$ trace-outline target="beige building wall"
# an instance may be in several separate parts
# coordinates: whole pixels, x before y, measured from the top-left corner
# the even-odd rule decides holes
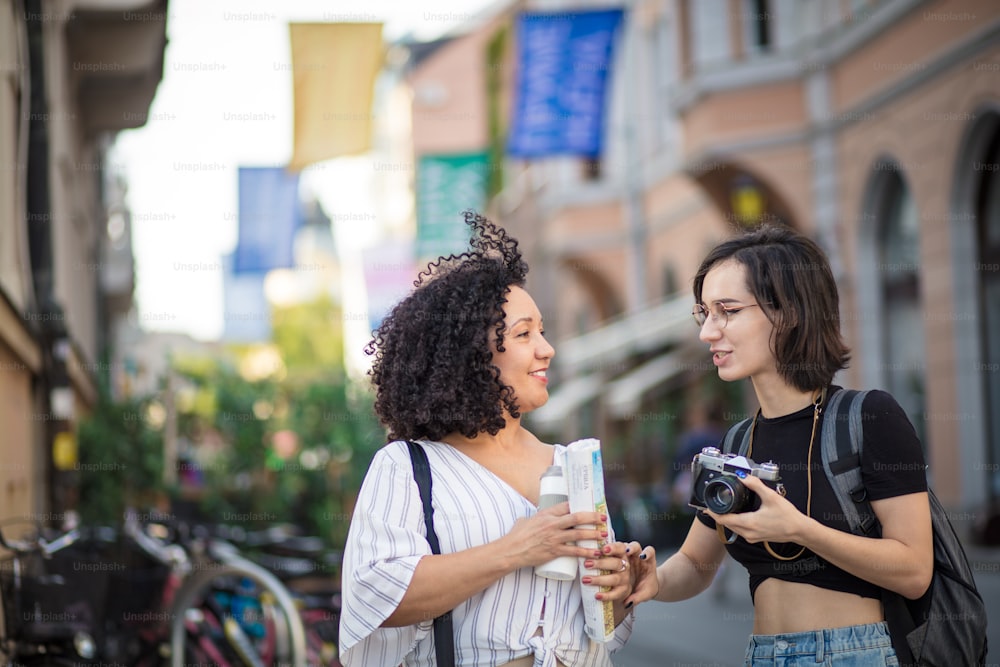
[[[31,517],[40,510],[36,491],[44,484],[42,458],[39,454],[39,427],[45,415],[39,413],[34,399],[32,370],[6,345],[0,343],[0,402],[3,418],[4,449],[0,461],[0,498],[5,518],[20,517]]]
[[[845,129],[837,139],[843,166],[841,197],[845,214],[842,235],[846,263],[855,279],[841,285],[847,314],[845,331],[856,349],[856,361],[849,376],[853,384],[862,385],[872,381],[871,368],[879,364],[879,351],[860,346],[860,325],[877,314],[865,312],[858,302],[859,291],[872,288],[859,280],[858,250],[871,243],[872,218],[863,211],[866,190],[879,160],[890,159],[898,164],[916,202],[920,218],[920,297],[925,316],[928,445],[939,495],[948,502],[960,503],[960,489],[975,472],[975,460],[963,459],[957,450],[962,420],[983,421],[980,407],[959,404],[958,383],[975,381],[976,371],[959,363],[955,323],[973,315],[958,307],[953,273],[952,180],[958,163],[960,143],[974,120],[990,104],[997,105],[1000,90],[1000,45],[971,59],[959,63],[912,92],[870,113],[868,118]],[[983,76],[982,71],[992,71],[995,76]]]
[[[486,102],[487,43],[496,27],[491,24],[466,35],[455,37],[422,60],[409,79],[412,95],[413,148],[415,155],[459,153],[481,150],[488,145]]]
[[[989,28],[990,24],[1000,18],[1000,4],[989,0],[936,0],[923,3],[879,36],[846,56],[831,73],[836,113],[841,114],[854,110],[856,106],[916,73],[927,73],[936,61],[958,43],[966,42],[978,32]]]
[[[688,296],[691,292],[692,281],[703,256],[714,245],[725,238],[729,231],[725,220],[696,182],[682,175],[677,175],[652,186],[646,193],[646,207],[650,233],[649,246],[650,280],[649,293],[659,301],[673,295],[666,291],[665,273],[671,273],[676,291]],[[697,334],[693,319],[691,325],[692,338]]]
[[[770,83],[745,89],[741,88],[706,94],[685,110],[682,119],[686,156],[690,159],[712,154],[711,149],[719,145],[727,146],[742,140],[758,140],[762,137],[799,131],[808,120],[802,84],[797,80]]]
[[[41,17],[28,16],[21,2],[0,0],[0,279],[0,425],[6,437],[0,448],[0,496],[5,518],[18,517],[57,522],[59,511],[53,512],[49,473],[52,466],[52,439],[58,429],[68,433],[97,400],[98,362],[103,347],[113,345],[113,321],[131,301],[131,277],[111,291],[100,282],[107,257],[101,254],[101,239],[106,237],[107,207],[113,203],[106,199],[103,158],[115,131],[140,125],[161,76],[165,42],[166,0],[126,2],[44,3]],[[54,365],[44,362],[56,345],[45,337],[48,323],[62,324],[69,344],[65,367],[69,387],[58,387],[73,396],[73,416],[68,419],[53,410],[51,389],[60,381]],[[53,287],[51,295],[36,294],[33,282],[40,268],[32,265],[28,231],[34,226],[47,226],[51,233]],[[33,25],[40,20],[44,66],[44,112],[30,107],[31,75],[28,44],[29,21]],[[28,160],[47,159],[48,212],[29,214],[27,198],[29,183]],[[43,121],[48,154],[28,153],[29,122]],[[49,296],[63,309],[53,317],[40,311]],[[62,483],[71,483],[72,470]]]

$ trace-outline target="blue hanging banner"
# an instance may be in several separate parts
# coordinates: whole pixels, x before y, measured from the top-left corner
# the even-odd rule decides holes
[[[233,272],[234,254],[222,256],[224,301],[222,341],[226,343],[257,343],[270,341],[272,332],[271,306],[266,297],[264,286],[265,273],[248,273],[237,275]]]
[[[303,222],[303,212],[298,192],[300,176],[281,167],[240,167],[238,177],[238,240],[234,256],[233,273],[261,273],[278,268],[290,268],[294,266],[293,243],[296,232]]]
[[[613,57],[616,34],[624,16],[622,9],[566,13],[525,13],[520,15],[518,25],[518,82],[507,149],[508,154],[515,157],[531,158],[552,155],[574,155],[597,157],[602,153],[607,79]]]

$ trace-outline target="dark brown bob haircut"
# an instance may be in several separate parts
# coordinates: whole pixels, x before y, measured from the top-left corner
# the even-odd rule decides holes
[[[779,373],[784,380],[801,391],[811,391],[829,386],[836,373],[849,365],[850,351],[841,337],[838,289],[825,253],[815,242],[786,226],[770,223],[752,229],[718,245],[705,257],[694,278],[693,292],[696,303],[702,303],[702,290],[706,275],[717,264],[731,260],[740,263],[745,269],[748,289],[774,327],[771,345]]]

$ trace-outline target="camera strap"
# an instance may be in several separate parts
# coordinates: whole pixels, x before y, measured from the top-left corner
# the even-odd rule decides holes
[[[808,449],[806,465],[807,473],[807,493],[806,516],[811,516],[812,484],[812,463],[815,439],[827,394],[827,390],[824,386],[813,398],[813,421]],[[750,425],[748,435],[740,447],[740,453],[752,459],[753,441],[755,428],[761,412],[759,408]],[[797,559],[805,553],[805,547],[800,547],[799,551],[791,556],[782,556],[773,549],[768,541],[764,541],[765,550],[776,560],[789,561]],[[716,529],[721,541],[726,544],[731,544],[736,538],[735,533],[727,537],[725,528],[717,523]],[[727,437],[726,445],[728,449],[733,445]]]

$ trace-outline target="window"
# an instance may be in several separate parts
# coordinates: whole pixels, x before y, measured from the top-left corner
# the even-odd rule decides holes
[[[887,165],[878,215],[878,275],[880,283],[883,378],[886,387],[908,414],[922,440],[925,436],[924,418],[926,369],[925,362],[924,323],[920,297],[920,283],[919,218],[914,199],[900,172],[890,164]]]
[[[981,176],[979,180],[976,205],[977,210],[979,258],[975,270],[980,286],[981,303],[979,304],[983,346],[981,353],[982,362],[979,370],[982,377],[986,403],[986,434],[992,450],[988,454],[992,468],[991,492],[995,496],[1000,496],[1000,474],[995,466],[1000,460],[1000,292],[1000,172],[1000,128],[994,134],[984,155],[984,160],[975,166]]]
[[[728,0],[696,0],[688,3],[687,8],[689,13],[691,61],[696,71],[715,65],[723,65],[732,59],[732,49],[730,37],[730,28]]]
[[[671,97],[672,91],[679,81],[677,27],[673,16],[664,9],[651,33],[651,53],[653,60],[650,70],[652,78],[650,85],[654,93],[652,97],[653,113],[656,120],[655,135],[659,155],[677,153],[679,124],[674,114]]]
[[[743,0],[743,6],[742,23],[744,47],[745,53],[749,56],[756,54],[771,51],[773,44],[773,24],[769,0]]]

